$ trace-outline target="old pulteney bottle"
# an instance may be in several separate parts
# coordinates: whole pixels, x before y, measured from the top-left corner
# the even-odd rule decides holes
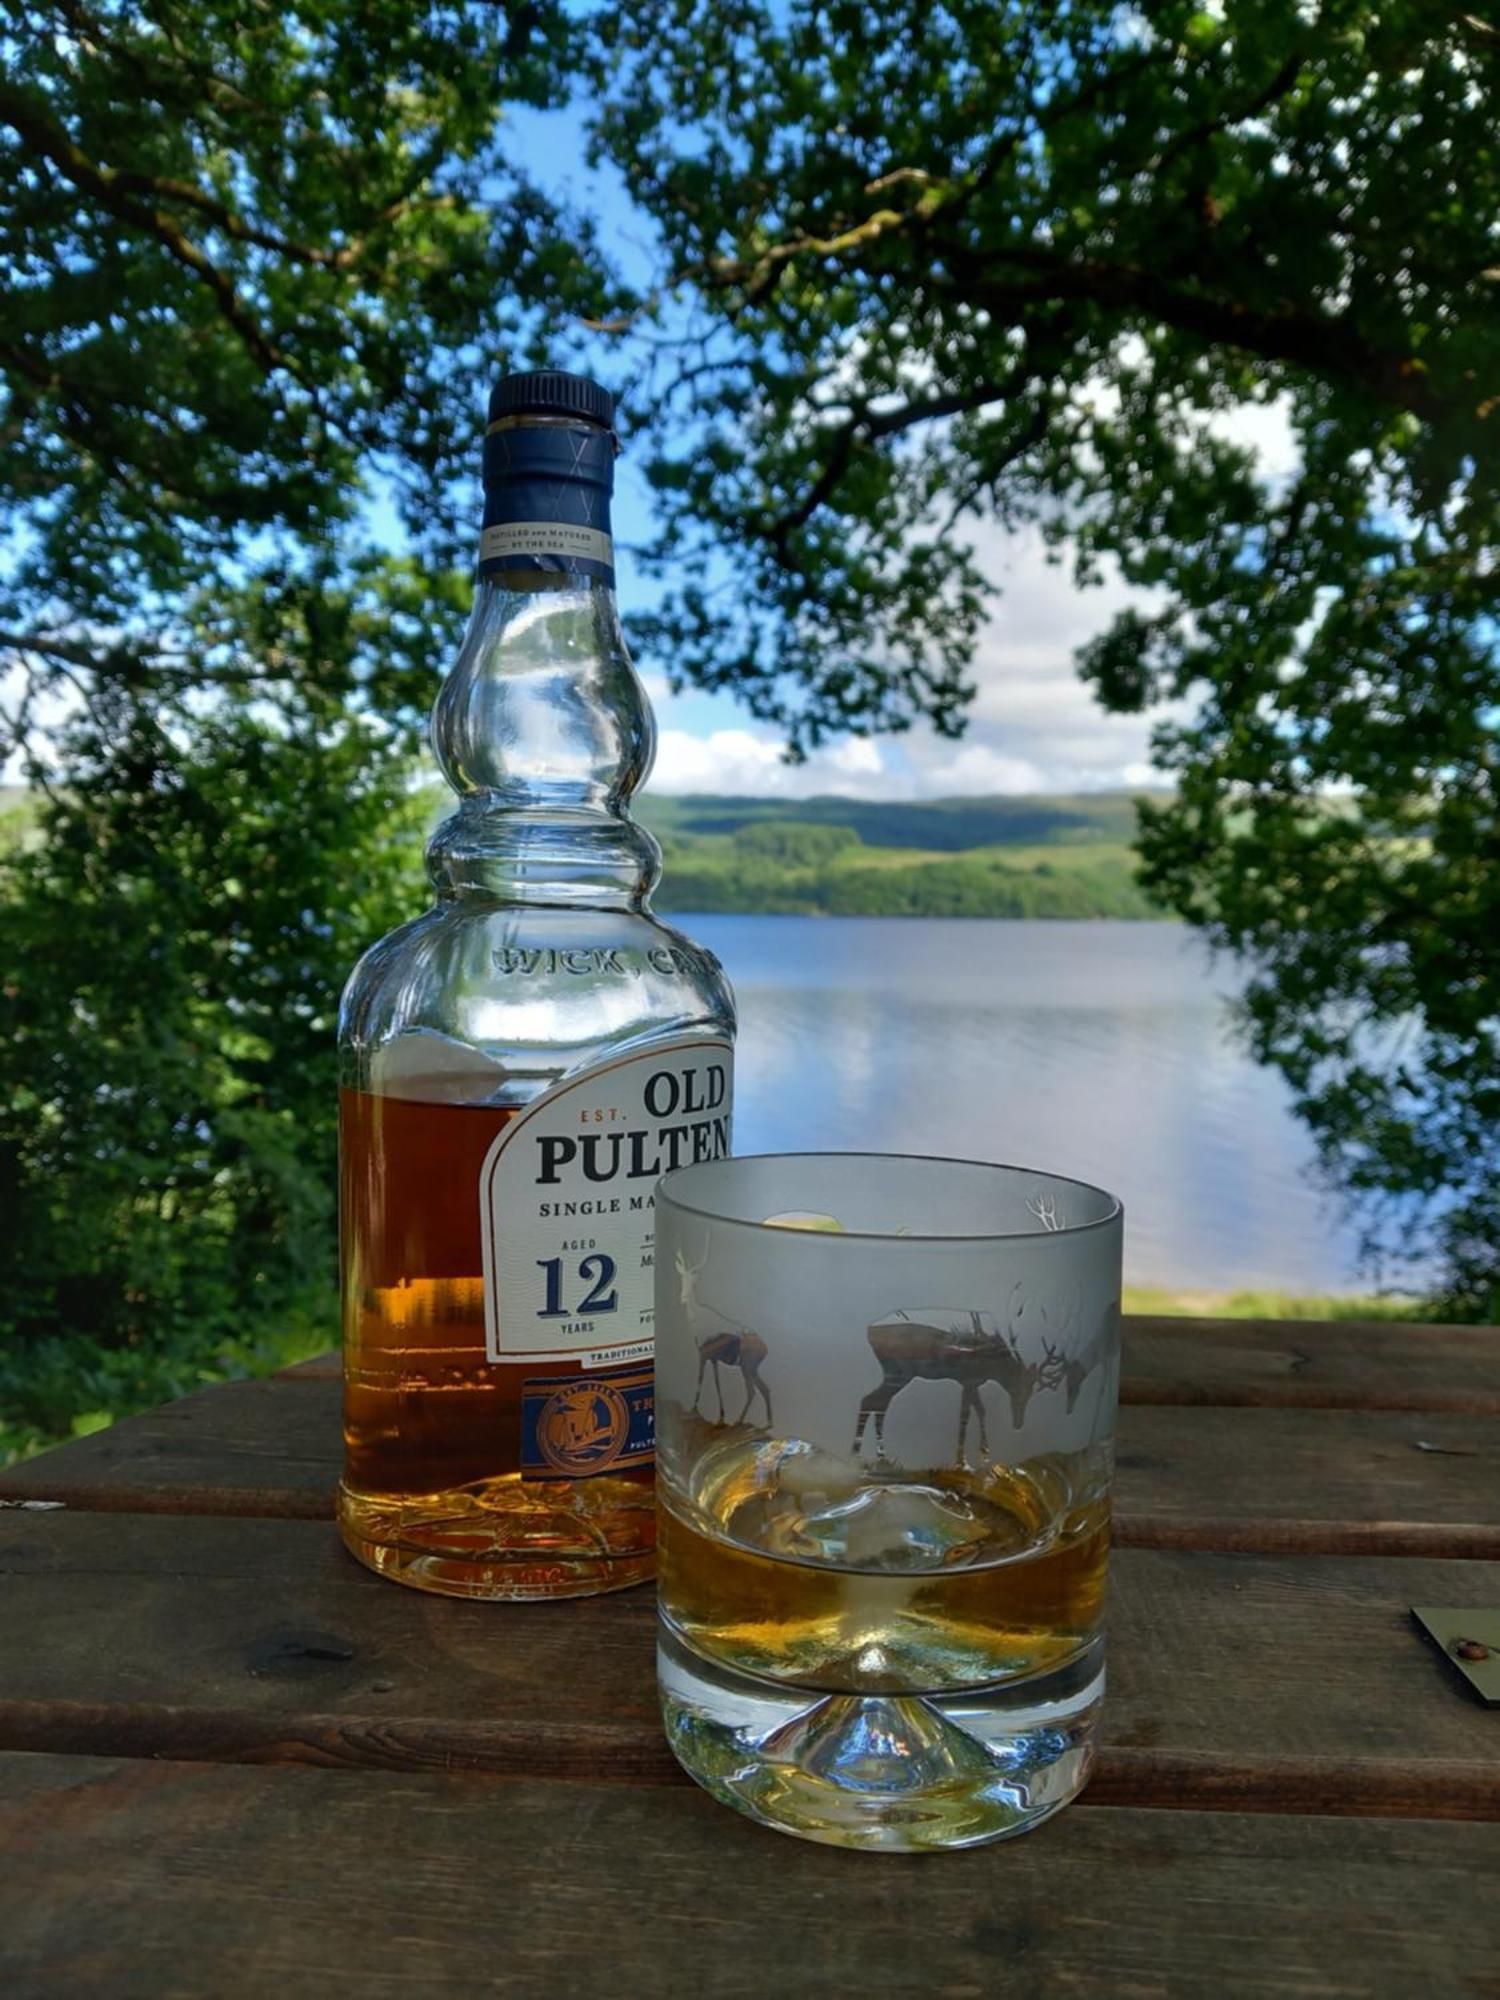
[[[653,1187],[662,1171],[729,1151],[734,1003],[716,959],[649,914],[660,850],[627,808],[652,759],[653,723],[617,621],[609,509],[616,444],[611,396],[583,378],[545,371],[503,378],[493,392],[484,450],[485,509],[472,623],[432,714],[431,745],[459,804],[428,843],[436,906],[373,946],[352,974],[341,1007],[341,1188],[346,1444],[339,1519],[348,1548],[377,1571],[423,1589],[473,1597],[536,1598],[592,1593],[637,1583],[653,1573]]]

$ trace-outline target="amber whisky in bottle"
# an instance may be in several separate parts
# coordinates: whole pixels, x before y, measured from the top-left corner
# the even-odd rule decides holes
[[[484,450],[485,509],[472,622],[432,713],[431,748],[458,804],[427,846],[435,906],[373,946],[352,973],[341,1007],[341,1225],[346,1451],[338,1514],[347,1547],[378,1572],[422,1589],[477,1598],[540,1598],[610,1591],[653,1574],[653,1187],[661,1172],[729,1150],[735,1010],[718,961],[650,913],[660,851],[628,811],[653,755],[651,712],[625,648],[616,608],[609,509],[616,444],[610,395],[582,377],[543,372],[505,377],[492,394]]]

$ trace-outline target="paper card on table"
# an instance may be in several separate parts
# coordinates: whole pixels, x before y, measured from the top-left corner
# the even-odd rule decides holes
[[[1413,1614],[1452,1665],[1460,1671],[1487,1704],[1500,1706],[1500,1608],[1477,1609],[1413,1607]]]

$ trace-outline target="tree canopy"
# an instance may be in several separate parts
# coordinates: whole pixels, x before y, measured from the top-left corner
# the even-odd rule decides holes
[[[253,1351],[306,1289],[332,1295],[335,1005],[359,951],[420,900],[419,831],[410,813],[408,745],[466,609],[477,424],[494,371],[548,358],[564,330],[611,306],[586,218],[564,215],[512,154],[509,114],[559,102],[578,50],[562,9],[297,0],[276,7],[203,0],[6,0],[0,70],[0,508],[0,763],[13,757],[42,801],[28,844],[0,859],[1,1390],[13,1447],[66,1428],[70,1414],[137,1408]]]
[[[1440,1250],[1459,1306],[1478,1310],[1500,1282],[1497,747],[1500,563],[1500,27],[1462,6],[1261,0],[1123,10],[1111,4],[724,4],[648,0],[606,29],[613,81],[600,141],[662,233],[684,324],[656,379],[664,436],[652,470],[663,512],[656,564],[671,586],[651,636],[683,678],[736,690],[802,748],[847,728],[962,727],[975,639],[994,593],[973,546],[980,525],[1038,523],[1086,586],[1112,567],[1143,594],[1084,651],[1081,668],[1112,708],[1178,704],[1154,740],[1178,795],[1144,814],[1147,885],[1250,964],[1254,1046],[1288,1075],[1335,1180],[1365,1203],[1375,1247]],[[1248,410],[1283,416],[1297,448],[1294,472],[1268,474],[1233,421]],[[1432,1227],[1410,1229],[1412,1196]]]
[[[148,1406],[196,1385],[205,1366],[246,1365],[269,1326],[295,1312],[323,1319],[335,1219],[333,1034],[338,993],[353,959],[414,900],[419,885],[420,810],[374,727],[308,717],[300,704],[225,709],[203,724],[187,714],[169,718],[110,688],[67,731],[68,791],[44,797],[34,838],[0,868],[0,963],[4,970],[0,1078],[0,1448],[56,1434],[81,1412]]]
[[[394,627],[402,659],[371,663],[370,705],[389,716],[424,710],[454,611],[440,583],[411,590],[393,539],[428,579],[467,561],[476,416],[495,368],[545,357],[549,329],[609,306],[585,217],[563,216],[510,152],[505,112],[558,101],[573,57],[573,34],[558,6],[413,8],[399,0],[308,0],[247,8],[214,0],[8,0],[0,83],[0,265],[7,299],[0,335],[0,499],[15,556],[0,575],[0,664],[12,668],[8,737],[26,742],[97,684],[252,691],[279,667],[275,620],[327,617],[327,644],[296,664],[333,686],[348,669],[338,624],[351,599]],[[183,642],[181,602],[248,576],[257,584],[257,620]]]
[[[1147,886],[1248,963],[1255,1047],[1289,1077],[1334,1178],[1367,1208],[1373,1247],[1437,1250],[1456,1311],[1491,1311],[1500,1274],[1497,775],[1500,422],[1500,32],[1481,11],[1414,0],[1241,0],[1123,10],[1109,0],[786,0],[643,0],[626,10],[311,0],[247,8],[203,0],[0,0],[0,508],[0,745],[48,795],[38,840],[0,863],[0,1180],[12,1233],[0,1328],[63,1367],[65,1320],[115,1356],[96,1394],[147,1399],[179,1353],[216,1351],[240,1301],[285,1300],[328,1253],[332,1067],[323,1037],[341,971],[413,898],[405,757],[465,608],[477,416],[498,368],[583,357],[618,385],[656,494],[659,596],[635,636],[677,681],[733,691],[801,753],[838,732],[963,727],[977,637],[995,593],[976,547],[995,526],[1037,525],[1083,586],[1115,571],[1138,591],[1079,661],[1105,703],[1164,710],[1156,756],[1177,789],[1143,814]],[[566,104],[583,83],[593,148],[654,232],[660,283],[628,292],[594,221],[565,207],[515,119]],[[1246,415],[1286,423],[1296,464],[1270,470],[1247,444]],[[944,891],[966,909],[979,888],[960,868]]]

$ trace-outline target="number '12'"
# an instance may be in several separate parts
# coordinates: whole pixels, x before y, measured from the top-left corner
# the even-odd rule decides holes
[[[618,1294],[614,1286],[617,1264],[607,1255],[596,1253],[583,1258],[578,1269],[578,1278],[590,1288],[575,1308],[565,1307],[562,1301],[563,1281],[563,1259],[537,1260],[538,1267],[546,1273],[546,1304],[537,1316],[546,1318],[614,1312],[618,1305]]]

